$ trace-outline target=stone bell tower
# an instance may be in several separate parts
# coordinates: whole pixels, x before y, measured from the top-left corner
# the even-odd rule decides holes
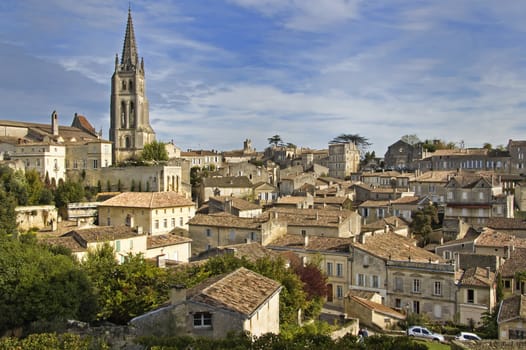
[[[111,92],[109,137],[113,144],[113,164],[117,164],[128,159],[138,157],[146,144],[150,143],[155,140],[155,133],[150,125],[149,116],[149,106],[145,91],[145,82],[144,63],[143,59],[139,62],[131,13],[131,9],[129,9],[123,48],[120,63],[117,54],[115,60],[115,70],[112,77]]]

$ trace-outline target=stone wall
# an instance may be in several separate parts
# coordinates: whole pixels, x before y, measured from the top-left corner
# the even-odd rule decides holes
[[[451,346],[451,350],[513,350],[526,349],[526,340],[503,341],[495,340],[485,340],[478,342],[466,342],[452,341]]]

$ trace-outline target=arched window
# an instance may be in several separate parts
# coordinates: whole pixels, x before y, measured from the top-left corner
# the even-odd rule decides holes
[[[126,81],[123,80],[122,83],[122,90],[125,91],[126,89]]]
[[[130,148],[131,146],[131,141],[129,136],[126,136],[125,139],[125,148]]]
[[[132,91],[133,91],[133,82],[131,79],[129,82],[129,90]]]
[[[135,107],[133,102],[130,102],[130,118],[129,116],[130,123],[130,127],[135,127]]]
[[[121,128],[125,128],[126,126],[126,105],[124,101],[122,101],[121,104]]]

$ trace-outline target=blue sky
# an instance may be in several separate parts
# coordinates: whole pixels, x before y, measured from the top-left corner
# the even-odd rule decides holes
[[[311,148],[326,148],[328,141],[342,133],[359,134],[369,139],[377,155],[383,156],[388,146],[407,134],[416,134],[421,140],[437,138],[478,148],[487,141],[494,145],[506,145],[509,139],[526,139],[526,1],[460,0],[179,0],[131,1],[132,13],[139,54],[144,57],[151,123],[160,141],[173,141],[184,150],[201,148],[225,150],[240,149],[244,139],[250,138],[259,151],[268,145],[268,137],[279,133],[284,141]],[[0,119],[49,122],[52,110],[57,110],[61,124],[69,125],[75,112],[85,115],[96,129],[102,128],[104,138],[108,138],[110,90],[115,54],[121,54],[129,2],[108,0],[5,0],[0,3]]]

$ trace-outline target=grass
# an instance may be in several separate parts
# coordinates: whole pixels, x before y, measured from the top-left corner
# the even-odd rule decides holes
[[[436,342],[431,342],[423,340],[417,340],[417,342],[427,345],[428,349],[431,350],[451,350],[451,349],[450,345]]]

